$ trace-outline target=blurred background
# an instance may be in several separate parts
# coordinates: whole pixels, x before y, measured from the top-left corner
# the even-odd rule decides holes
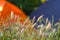
[[[38,5],[39,6],[47,0],[6,0],[8,1],[15,5],[22,10],[24,10],[22,11],[26,13],[26,15],[29,15],[32,11],[37,9]]]

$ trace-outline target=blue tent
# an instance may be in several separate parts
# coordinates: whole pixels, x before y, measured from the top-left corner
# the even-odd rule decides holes
[[[36,17],[36,19],[43,14],[44,16],[44,18],[49,18],[49,20],[52,20],[52,16],[54,16],[54,21],[57,22],[58,20],[59,18],[60,20],[60,0],[48,0],[47,2],[38,7],[38,9],[33,11],[30,16],[31,20],[35,15]]]

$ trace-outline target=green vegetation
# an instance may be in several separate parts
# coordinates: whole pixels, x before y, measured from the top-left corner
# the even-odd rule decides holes
[[[54,23],[50,23],[52,22],[48,21],[48,18],[44,19],[42,14],[37,20],[34,24],[35,18],[34,16],[33,19],[32,18],[31,23],[27,23],[29,19],[28,17],[22,25],[20,22],[18,17],[17,21],[12,23],[11,21],[10,23],[10,18],[7,19],[8,24],[6,26],[6,23],[2,22],[2,24],[0,26],[0,40],[60,40],[60,22]],[[37,29],[35,27],[36,25]],[[39,21],[39,25],[38,23]],[[52,19],[52,21],[53,21],[53,20]],[[54,24],[54,25],[53,26],[53,24]]]
[[[39,0],[6,0],[8,1],[15,5],[21,9],[28,15],[34,10],[37,9],[35,8],[41,5],[41,1]]]

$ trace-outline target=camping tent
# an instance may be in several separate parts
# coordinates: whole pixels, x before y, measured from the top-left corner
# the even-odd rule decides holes
[[[35,16],[36,16],[36,20],[40,15],[44,15],[44,18],[49,18],[49,20],[52,20],[52,15],[54,17],[54,21],[57,22],[60,17],[60,0],[49,0],[37,8],[37,10],[35,10],[31,13],[30,17],[31,19]]]

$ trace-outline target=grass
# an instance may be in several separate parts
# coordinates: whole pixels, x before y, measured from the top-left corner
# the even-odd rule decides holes
[[[2,24],[0,26],[0,40],[60,40],[60,22],[55,23],[54,24],[52,19],[52,23],[47,19],[49,18],[44,19],[43,16],[42,14],[37,20],[35,23],[35,18],[34,16],[32,20],[31,21],[30,19],[31,23],[29,23],[29,18],[26,19],[22,25],[20,22],[18,17],[17,20],[18,21],[12,22],[10,21],[10,17],[9,19],[8,17],[6,22],[8,23],[2,22]]]

